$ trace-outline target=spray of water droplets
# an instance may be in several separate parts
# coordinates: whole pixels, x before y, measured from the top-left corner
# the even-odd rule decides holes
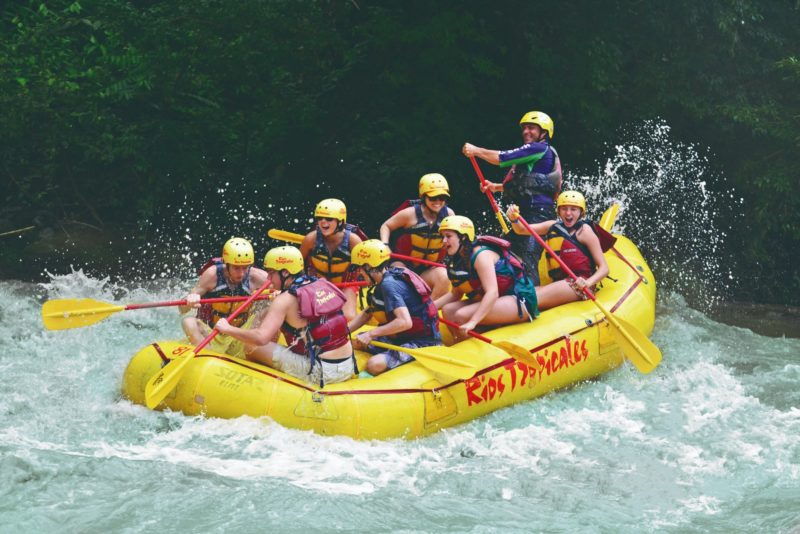
[[[197,276],[197,271],[209,258],[220,256],[224,242],[232,237],[242,237],[250,241],[253,245],[258,263],[269,248],[283,244],[267,237],[268,229],[275,228],[304,233],[313,225],[313,199],[289,199],[281,197],[271,188],[266,185],[256,191],[239,183],[227,182],[217,185],[214,195],[197,195],[187,196],[177,205],[171,205],[162,210],[162,218],[142,223],[141,231],[146,241],[132,252],[139,278],[144,280],[169,279],[173,278],[192,279]]]
[[[593,174],[583,175],[572,173],[565,176],[565,186],[582,191],[587,199],[589,215],[596,220],[612,202],[619,202],[622,207],[614,230],[626,235],[638,245],[653,270],[662,292],[682,294],[692,306],[707,310],[728,297],[736,282],[732,276],[734,258],[728,257],[726,241],[732,234],[731,222],[740,216],[743,201],[712,169],[708,158],[698,146],[677,141],[670,136],[671,128],[663,121],[647,121],[622,131],[620,140],[613,148],[613,154]]]

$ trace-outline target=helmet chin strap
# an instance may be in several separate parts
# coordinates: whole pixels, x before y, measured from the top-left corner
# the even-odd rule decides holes
[[[378,285],[379,281],[374,278],[373,275],[377,270],[376,268],[370,267],[368,268],[370,269],[366,269],[367,276],[369,277],[373,285]]]
[[[279,277],[281,281],[281,291],[285,290],[286,288],[286,281],[290,278],[294,279],[294,276],[284,269],[279,272]],[[287,272],[286,276],[284,276],[283,272]]]

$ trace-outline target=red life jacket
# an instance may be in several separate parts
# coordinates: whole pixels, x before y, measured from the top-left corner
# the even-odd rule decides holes
[[[411,315],[412,325],[409,329],[391,336],[399,341],[426,338],[440,339],[438,310],[431,296],[432,290],[424,280],[414,272],[404,267],[394,267],[389,269],[384,273],[384,277],[388,276],[401,279],[411,286],[420,297],[424,306],[424,311],[422,316]],[[390,321],[386,315],[385,303],[376,292],[377,285],[367,293],[367,301],[374,317],[378,319],[380,325]]]
[[[596,270],[596,265],[587,247],[578,241],[576,235],[581,226],[588,225],[594,230],[600,241],[602,252],[608,251],[617,239],[595,223],[585,220],[580,220],[569,230],[559,222],[555,223],[548,231],[545,237],[548,244],[559,257],[573,272],[577,277],[590,278]],[[568,277],[556,260],[548,256],[548,271],[551,278],[555,281],[567,279]]]
[[[312,367],[321,354],[346,345],[350,340],[350,333],[342,309],[346,301],[345,296],[336,286],[326,280],[303,276],[294,280],[288,291],[297,298],[300,317],[307,321],[308,325],[302,329],[294,328],[286,322],[280,327],[290,349],[295,353],[308,355],[312,361]]]
[[[216,268],[216,283],[214,288],[202,297],[209,298],[248,296],[252,293],[250,285],[250,269],[246,274],[241,283],[234,286],[229,285],[224,272],[225,267],[221,258],[212,258],[203,265],[197,274],[201,275],[209,268]],[[220,318],[229,316],[241,303],[234,302],[230,303],[201,304],[196,317],[213,328],[216,323]],[[250,315],[249,311],[245,311],[237,316],[231,323],[232,326],[240,327],[247,321]]]

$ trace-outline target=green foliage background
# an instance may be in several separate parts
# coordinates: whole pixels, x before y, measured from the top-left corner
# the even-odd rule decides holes
[[[506,147],[516,136],[513,120],[533,106],[555,116],[559,153],[570,168],[589,168],[621,125],[662,116],[682,140],[710,147],[726,179],[745,199],[745,219],[735,225],[741,234],[734,240],[740,277],[769,277],[757,287],[744,283],[735,297],[796,304],[800,288],[796,251],[800,242],[796,188],[800,150],[800,3],[795,1],[705,0],[632,0],[612,2],[368,1],[85,0],[6,1],[0,9],[0,167],[3,201],[0,231],[35,223],[45,227],[73,220],[114,233],[130,232],[142,220],[156,217],[163,206],[190,196],[213,195],[218,182],[238,181],[262,198],[314,198],[319,181],[334,185],[346,202],[369,201],[358,216],[374,226],[410,191],[409,181],[432,169],[454,174],[469,172],[458,150],[465,139],[490,147]],[[484,207],[482,198],[464,196],[460,205]]]

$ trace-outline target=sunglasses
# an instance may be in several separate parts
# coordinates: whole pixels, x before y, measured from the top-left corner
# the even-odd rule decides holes
[[[334,222],[338,222],[338,219],[330,217],[315,217],[315,219],[317,222],[322,221]]]
[[[443,201],[445,202],[449,200],[449,196],[445,195],[439,195],[437,196],[428,196],[427,198],[432,201]]]

